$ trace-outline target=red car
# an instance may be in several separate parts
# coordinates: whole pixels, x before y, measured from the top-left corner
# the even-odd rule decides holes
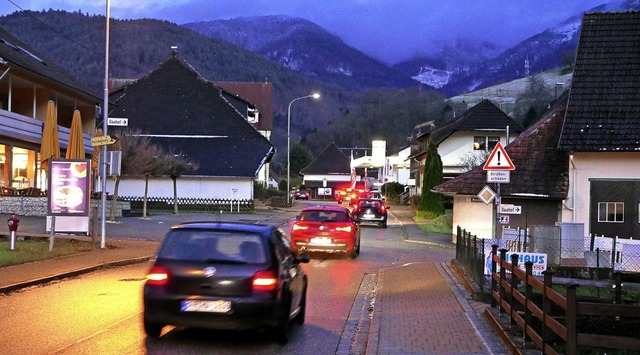
[[[308,252],[346,253],[352,258],[356,258],[360,252],[360,228],[353,218],[350,210],[346,207],[331,205],[319,205],[317,206],[308,206],[304,208],[291,226],[290,236],[292,249],[297,253]]]

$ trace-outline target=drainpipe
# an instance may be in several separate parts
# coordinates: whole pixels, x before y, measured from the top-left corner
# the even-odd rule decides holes
[[[573,183],[569,185],[571,185],[571,189],[570,193],[571,197],[571,206],[567,206],[565,203],[565,207],[571,211],[572,211],[572,222],[575,222],[576,218],[575,203],[575,192],[577,181],[577,170],[574,162],[573,155],[572,153],[570,156],[570,163],[573,170]]]

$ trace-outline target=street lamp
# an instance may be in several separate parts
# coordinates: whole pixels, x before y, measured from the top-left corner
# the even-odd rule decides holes
[[[304,99],[308,98],[319,99],[321,95],[318,93],[312,93],[312,94],[296,98],[291,101],[288,106],[287,123],[287,192],[286,190],[287,196],[287,204],[290,204],[290,145],[290,133],[291,111],[291,107],[294,102]]]

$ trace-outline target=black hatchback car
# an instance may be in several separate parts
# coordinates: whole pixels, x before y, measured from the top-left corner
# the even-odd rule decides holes
[[[285,343],[288,339],[291,322],[304,323],[306,307],[307,276],[299,264],[309,262],[309,258],[305,253],[297,256],[292,253],[290,243],[282,230],[274,226],[223,222],[189,222],[172,227],[162,241],[155,261],[148,274],[143,293],[144,308],[143,315],[144,329],[148,337],[158,337],[165,325],[226,330],[237,330],[267,328],[272,329],[278,340]]]
[[[366,198],[359,198],[357,201],[352,212],[358,224],[369,223],[373,223],[377,224],[383,228],[387,227],[387,207],[382,199]]]

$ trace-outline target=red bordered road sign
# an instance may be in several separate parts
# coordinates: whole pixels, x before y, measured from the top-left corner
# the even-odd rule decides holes
[[[516,170],[511,160],[506,151],[500,142],[498,142],[491,153],[484,165],[483,170]]]

